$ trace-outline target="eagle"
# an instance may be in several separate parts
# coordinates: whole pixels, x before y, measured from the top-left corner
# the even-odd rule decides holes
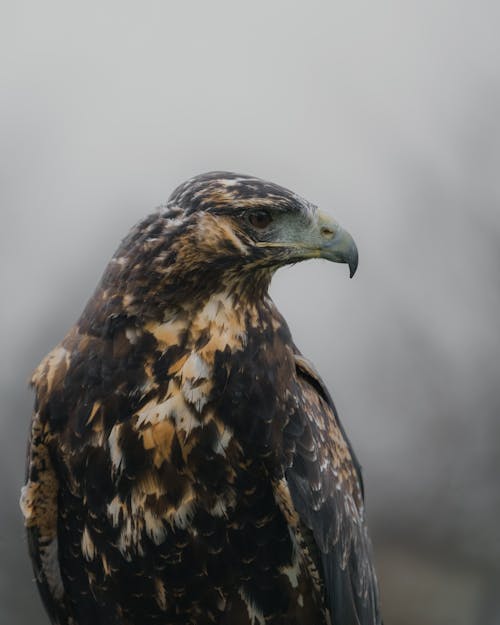
[[[277,268],[315,257],[348,264],[352,278],[359,259],[354,239],[332,218],[292,191],[254,177],[227,172],[212,172],[194,177],[178,187],[164,205],[138,223],[122,241],[76,324],[40,364],[31,378],[36,396],[28,448],[27,475],[20,499],[37,586],[53,625],[377,625],[381,624],[377,583],[366,525],[361,471],[329,393],[314,367],[295,346],[288,326],[267,292]]]

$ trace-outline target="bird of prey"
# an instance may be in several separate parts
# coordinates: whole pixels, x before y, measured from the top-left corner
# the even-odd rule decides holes
[[[254,177],[214,171],[191,179],[177,188],[166,204],[135,226],[120,245],[77,323],[37,368],[32,379],[36,397],[29,447],[27,477],[21,500],[36,579],[46,609],[54,625],[380,625],[378,591],[365,519],[360,467],[342,427],[331,398],[316,370],[295,346],[286,323],[267,292],[276,268],[314,257],[348,264],[352,277],[359,261],[352,236],[317,207],[286,189]]]

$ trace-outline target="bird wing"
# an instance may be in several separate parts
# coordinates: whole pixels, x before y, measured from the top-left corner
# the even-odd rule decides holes
[[[64,445],[61,439],[61,432],[56,431],[53,425],[60,418],[67,416],[60,394],[71,360],[70,352],[60,345],[49,353],[34,373],[31,382],[36,392],[35,411],[32,418],[30,438],[28,446],[26,483],[22,490],[20,503],[25,522],[29,550],[39,591],[52,623],[56,625],[73,625],[84,622],[99,625],[100,622],[90,590],[88,577],[79,557],[71,554],[79,554],[82,536],[79,527],[81,516],[68,512],[67,499],[72,496],[64,482],[71,477],[61,463],[57,453]],[[67,590],[68,583],[72,589],[71,594]]]
[[[20,505],[25,519],[29,552],[32,560],[35,577],[45,607],[53,624],[64,625],[70,623],[67,601],[64,590],[58,555],[58,481],[49,450],[47,428],[41,421],[37,412],[33,417],[28,451],[26,484],[22,490]]]
[[[338,418],[333,402],[321,379],[311,364],[297,352],[295,356],[298,386],[297,393],[297,409],[293,411],[284,432],[284,441],[287,460],[278,503],[284,508],[288,496],[289,501],[287,515],[296,526],[296,533],[310,561],[311,568],[318,570],[326,603],[330,610],[332,625],[380,625],[377,582],[372,562],[371,545],[365,524],[361,470]]]

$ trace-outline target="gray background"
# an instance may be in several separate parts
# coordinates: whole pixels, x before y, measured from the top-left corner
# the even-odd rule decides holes
[[[332,213],[354,236],[360,250],[360,267],[354,281],[347,280],[347,267],[316,261],[280,271],[271,290],[300,347],[316,364],[331,390],[366,473],[368,511],[377,558],[386,625],[488,625],[500,623],[499,437],[500,171],[500,10],[497,1],[343,2],[22,2],[2,2],[0,25],[1,348],[0,353],[1,416],[0,623],[46,623],[31,577],[17,502],[23,475],[25,443],[32,398],[25,385],[30,372],[76,319],[116,246],[132,224],[167,197],[175,185],[194,174],[218,168],[251,173],[286,185]]]

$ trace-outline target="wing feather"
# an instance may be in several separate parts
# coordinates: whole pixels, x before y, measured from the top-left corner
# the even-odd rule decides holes
[[[51,461],[45,428],[41,422],[38,413],[34,413],[28,455],[26,484],[22,490],[20,505],[25,519],[29,552],[32,560],[35,577],[43,602],[52,622],[58,625],[67,625],[70,621],[58,556],[58,480]]]
[[[285,475],[292,501],[303,527],[302,533],[310,532],[320,553],[321,570],[326,602],[330,610],[332,625],[379,625],[380,621],[377,583],[372,561],[371,545],[365,523],[361,469],[338,418],[333,402],[321,379],[310,363],[300,355],[295,354],[299,402],[298,412],[291,417],[289,425],[285,429],[285,446],[289,452]]]

